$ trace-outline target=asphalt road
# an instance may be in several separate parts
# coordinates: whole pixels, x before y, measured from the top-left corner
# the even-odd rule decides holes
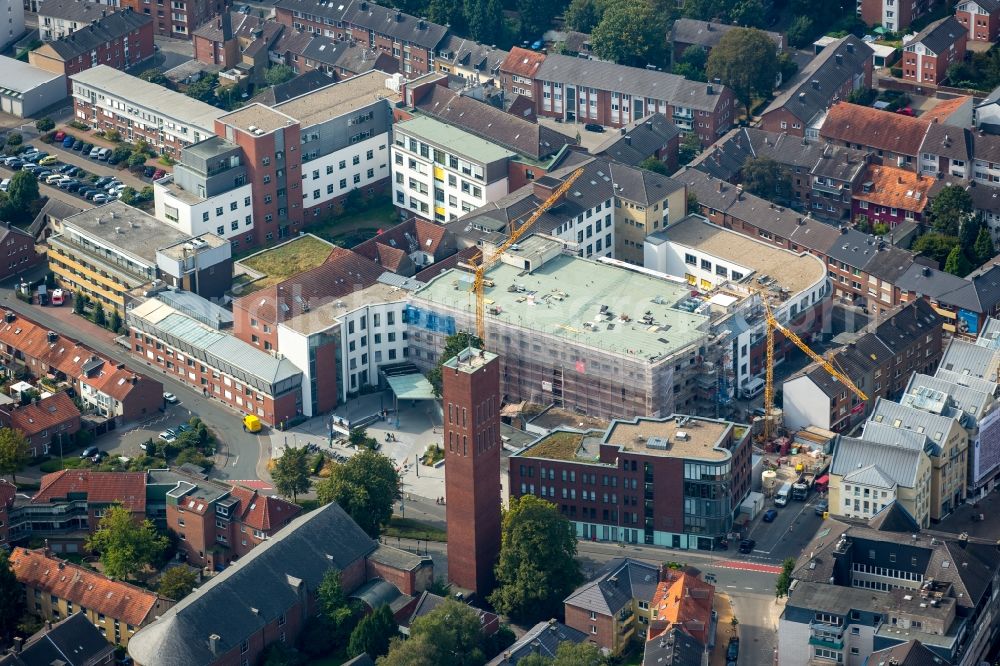
[[[64,321],[51,315],[46,308],[27,304],[14,297],[10,283],[0,288],[0,306],[21,313],[42,325],[71,336],[113,359],[156,378],[163,383],[164,389],[178,396],[180,403],[169,411],[178,423],[191,415],[197,415],[214,430],[221,444],[219,459],[211,475],[216,478],[232,480],[252,480],[267,477],[265,465],[269,451],[269,439],[243,432],[240,416],[219,402],[206,397],[129,354],[124,348],[106,339],[92,336],[84,329],[67,331]],[[112,434],[110,438],[102,438],[97,444],[113,452],[123,447],[116,438],[126,435],[127,429]],[[154,424],[157,431],[175,423]],[[125,455],[136,455],[133,450]]]

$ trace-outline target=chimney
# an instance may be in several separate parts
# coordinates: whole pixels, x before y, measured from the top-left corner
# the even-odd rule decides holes
[[[712,84],[708,84],[706,90],[707,94],[710,95],[714,95],[714,87]]]
[[[846,45],[846,49],[847,53],[849,53],[853,54],[854,52],[854,47],[853,43],[847,43]]]
[[[13,640],[13,645],[12,649],[14,654],[18,654],[22,651],[24,640],[22,637],[15,637]]]
[[[838,66],[843,64],[843,58],[842,54],[838,53],[835,56],[835,61]]]
[[[213,655],[218,656],[218,643],[221,639],[220,635],[215,634],[211,634],[208,639],[209,641],[209,647]]]
[[[722,193],[723,191],[723,182],[720,180],[717,185],[717,189],[719,193]]]
[[[631,137],[627,135],[624,138],[626,145],[631,145]]]

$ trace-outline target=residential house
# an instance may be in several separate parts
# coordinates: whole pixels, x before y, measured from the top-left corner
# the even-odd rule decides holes
[[[0,480],[0,546],[6,546],[12,540],[10,536],[11,530],[10,514],[14,506],[17,495],[17,487],[11,482],[4,480]]]
[[[414,621],[431,613],[447,601],[447,597],[441,596],[428,591],[424,590],[416,600],[410,612],[406,613],[404,620],[400,624],[400,632],[408,636]],[[501,626],[500,617],[496,614],[470,605],[472,609],[478,612],[481,632],[484,637],[494,636]]]
[[[45,548],[34,550],[17,547],[10,554],[11,569],[24,590],[28,612],[45,620],[55,622],[78,613],[83,614],[110,644],[127,647],[137,630],[150,623],[172,606],[174,602],[142,588],[124,582],[112,580],[91,569],[60,559]]]
[[[614,655],[621,654],[633,641],[644,641],[651,616],[650,607],[654,599],[661,576],[659,567],[642,561],[629,558],[617,558],[610,561],[590,580],[578,588],[564,600],[566,626],[588,635],[590,641]]]
[[[225,70],[236,68],[249,74],[252,82],[259,85],[264,83],[264,75],[270,64],[270,51],[285,29],[283,25],[250,14],[232,13],[226,11],[195,30],[192,34],[195,59],[209,66],[218,66]]]
[[[580,631],[567,626],[554,619],[546,621],[541,621],[528,630],[522,637],[501,653],[489,661],[485,666],[515,666],[523,658],[535,654],[553,659],[561,643],[582,643],[588,640],[588,635]],[[0,666],[4,666],[1,661]]]
[[[67,77],[67,91],[73,93],[70,77],[100,65],[118,70],[131,68],[153,56],[153,27],[151,18],[127,8],[122,11],[110,13],[95,20],[83,27],[46,43],[28,53],[30,64],[43,70]]]
[[[110,13],[118,11],[117,7],[96,2],[72,0],[45,0],[38,7],[37,18],[39,34],[39,38],[44,42],[60,39],[105,17]]]
[[[120,0],[121,5],[134,11],[155,18],[154,28],[157,36],[181,39],[190,39],[193,32],[203,24],[226,11],[227,3],[223,0],[175,0],[168,5],[156,4],[152,5],[146,0]]]
[[[976,664],[992,645],[997,601],[993,594],[999,581],[995,543],[924,532],[899,503],[893,503],[865,524],[830,519],[805,549],[792,573],[793,583],[778,627],[778,650],[782,663],[807,665],[812,660],[830,660],[850,666],[873,663],[871,655],[885,655],[887,649],[902,646],[918,637],[942,663]],[[934,664],[933,659],[916,661],[921,664]]]
[[[421,270],[454,254],[457,250],[455,236],[449,227],[435,224],[416,218],[412,218],[393,227],[354,247],[352,251],[363,256],[384,267],[387,271],[407,277],[412,277]]]
[[[939,178],[947,176],[963,180],[968,180],[972,176],[971,164],[973,149],[973,136],[970,130],[943,123],[931,123],[928,127],[920,151],[919,174]]]
[[[26,405],[13,404],[0,406],[0,423],[4,427],[13,428],[23,433],[27,440],[31,457],[46,455],[64,445],[71,449],[74,442],[73,436],[80,430],[80,413],[69,394],[64,391],[59,391],[53,394]]]
[[[33,235],[19,228],[8,223],[0,226],[0,246],[6,250],[7,258],[7,267],[3,268],[3,260],[0,258],[0,279],[9,279],[20,275],[30,270],[42,262],[44,255],[36,251]]]
[[[963,0],[955,6],[955,17],[966,30],[969,41],[985,42],[994,43],[1000,35],[1000,3],[995,0]]]
[[[931,458],[932,464],[930,517],[932,521],[938,522],[956,509],[963,501],[967,495],[968,434],[957,417],[941,415],[882,399],[878,399],[868,423],[882,424],[897,428],[908,429],[927,436],[935,446]],[[861,439],[872,436],[866,423]]]
[[[840,100],[845,100],[852,91],[871,88],[872,82],[872,50],[866,43],[849,35],[827,46],[822,52],[806,65],[796,79],[783,91],[777,95],[761,116],[760,128],[772,132],[787,131],[790,135],[817,139],[825,111]]]
[[[974,119],[972,124],[977,131],[993,134],[1000,133],[1000,87],[995,89],[981,101],[976,103],[973,111]]]
[[[299,58],[292,60],[296,70],[300,74],[315,70],[339,81],[376,70],[388,74],[394,74],[399,71],[399,63],[392,55],[353,40],[334,41],[326,37],[314,35],[301,51]]]
[[[177,157],[183,147],[215,135],[215,119],[225,114],[223,110],[101,64],[94,67],[71,76],[75,119],[97,129],[118,131],[123,140],[134,143],[145,140],[155,151]]]
[[[906,666],[924,664],[945,664],[941,657],[917,639],[912,639],[906,642],[887,648],[875,651],[871,656],[873,663],[882,664],[897,663],[901,666]]]
[[[303,0],[281,0],[275,4],[275,17],[278,22],[298,30],[338,40],[352,39],[388,54],[397,60],[399,70],[409,79],[435,70],[434,59],[439,47],[446,38],[448,28],[389,7],[382,6],[366,0],[352,0],[339,5],[321,5]]]
[[[925,434],[882,427],[885,437],[878,441],[849,437],[838,437],[829,473],[828,510],[831,515],[868,520],[895,502],[902,506],[922,528],[930,526],[931,476],[932,465],[930,455],[934,445]]]
[[[602,541],[652,544],[684,549],[714,550],[731,530],[734,511],[749,491],[750,449],[749,430],[730,422],[699,417],[677,416],[613,421],[607,431],[574,432],[556,429],[510,457],[510,486],[512,496],[535,495],[558,503],[561,513],[573,522],[578,538]],[[653,513],[641,521],[634,505],[622,504],[619,510],[617,488],[628,488],[633,460],[639,470],[645,468],[654,485],[645,489],[645,501]],[[683,483],[684,470],[694,465],[712,470],[711,489]],[[597,506],[597,492],[584,491],[588,485],[596,486],[599,476],[612,501]],[[714,498],[688,507],[694,513],[685,513],[685,497]],[[620,649],[607,633],[597,643],[616,651]],[[567,624],[590,633],[588,624],[571,619],[567,610]],[[680,444],[663,450],[657,443],[669,439]],[[608,466],[607,462],[616,459],[624,461],[618,469]],[[646,447],[647,441],[653,441],[654,448]],[[673,436],[681,432],[680,441]]]
[[[514,46],[500,65],[500,85],[503,90],[513,96],[520,96],[532,102],[532,107],[537,113],[537,107],[534,103],[535,90],[534,81],[540,67],[547,55],[543,53]]]
[[[675,629],[680,629],[703,646],[713,644],[715,628],[713,624],[715,587],[690,573],[666,567],[663,571],[651,604],[651,614],[646,640],[651,641]]]
[[[333,503],[299,516],[278,533],[213,577],[134,636],[129,644],[129,655],[142,666],[166,666],[179,663],[214,665],[248,662],[257,663],[269,645],[279,641],[294,643],[306,622],[319,611],[317,592],[325,576],[338,571],[344,595],[353,595],[365,584],[379,577],[387,582],[407,578],[412,570],[430,571],[429,559],[376,543],[337,505]],[[422,591],[427,583],[427,576],[418,577],[419,587],[398,590],[412,596]],[[391,551],[392,557],[379,555]]]
[[[902,63],[903,79],[923,84],[939,85],[946,77],[948,66],[964,61],[967,41],[969,37],[968,26],[963,26],[955,16],[949,16],[930,23],[911,40],[904,44]]]
[[[852,215],[855,222],[864,221],[874,229],[877,225],[884,225],[889,231],[906,222],[921,223],[928,203],[929,193],[935,181],[930,177],[923,176],[910,170],[884,165],[870,165],[865,173],[860,190],[852,195],[853,206]]]
[[[968,191],[972,198],[974,212],[989,232],[995,245],[1000,241],[1000,187],[988,186],[973,182],[968,186]]]
[[[915,263],[905,270],[897,282],[902,301],[906,302],[922,298],[926,299],[945,320],[944,329],[946,334],[975,338],[983,328],[987,319],[1000,313],[1000,266],[988,264],[963,278],[923,265]]]
[[[437,71],[475,83],[485,83],[491,80],[499,84],[501,66],[508,57],[509,52],[495,47],[477,43],[471,40],[448,34],[439,45],[435,59],[435,66]]]
[[[722,37],[731,31],[741,27],[722,23],[685,18],[679,18],[674,22],[670,32],[673,62],[679,62],[685,50],[693,46],[702,48],[707,55],[721,41]],[[766,35],[774,41],[779,55],[784,49],[784,37],[781,33],[765,31]]]
[[[682,132],[674,123],[662,114],[657,112],[621,128],[597,146],[590,150],[591,154],[631,166],[639,167],[645,160],[652,158],[662,163],[671,174],[677,169],[677,158]]]
[[[930,0],[920,0],[910,3],[898,3],[893,0],[860,0],[857,6],[858,14],[864,23],[869,26],[881,25],[887,30],[901,33],[905,32],[913,21],[923,16],[933,7],[934,3]]]
[[[679,627],[668,630],[656,638],[648,640],[645,645],[642,666],[660,666],[667,663],[673,666],[699,666],[702,662],[707,648]],[[720,645],[719,650],[723,649]]]
[[[26,640],[21,637],[14,637],[14,645],[8,654],[0,657],[0,666],[50,666],[57,662],[66,666],[98,666],[102,664],[110,665],[115,663],[115,648],[100,633],[98,628],[90,622],[85,614],[78,612],[55,623],[48,623],[41,629]]]
[[[509,80],[501,76],[504,92],[531,97],[536,115],[574,122],[598,124],[611,127],[622,127],[656,112],[671,118],[678,127],[696,134],[705,146],[712,144],[734,124],[738,112],[736,100],[731,90],[719,84],[694,82],[673,74],[556,54],[544,55],[514,47],[505,64],[513,62],[520,71],[534,70],[530,78],[521,74],[512,74]]]
[[[830,107],[818,135],[825,141],[870,152],[875,163],[884,164],[917,171],[921,150],[930,122],[920,118],[915,118],[846,102],[840,102]],[[955,134],[961,130],[956,127]]]

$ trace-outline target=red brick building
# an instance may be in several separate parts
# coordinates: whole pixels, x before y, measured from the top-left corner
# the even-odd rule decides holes
[[[4,479],[0,479],[0,547],[9,543],[10,521],[10,513],[13,508],[17,492],[16,486],[12,483]]]
[[[909,42],[904,46],[901,66],[904,80],[925,84],[939,85],[945,78],[949,67],[953,64],[963,62],[965,57],[966,47],[969,36],[968,29],[954,16],[949,16],[930,24],[922,30]]]
[[[120,70],[125,70],[153,56],[154,52],[153,23],[151,17],[127,9],[111,13],[70,34],[47,43],[29,53],[29,63],[50,72],[67,76],[67,90],[72,91],[72,83],[69,76],[99,65],[104,65]]]
[[[63,390],[36,402],[22,406],[17,404],[0,406],[0,425],[18,430],[24,434],[29,443],[31,457],[50,453],[50,445],[57,452],[60,446],[72,449],[73,435],[80,430],[80,413],[70,396]]]
[[[447,35],[448,27],[364,0],[357,0],[352,2],[319,4],[305,0],[281,0],[275,4],[276,21],[292,28],[336,40],[351,40],[390,55],[397,60],[400,72],[410,78],[434,71],[435,52]]]
[[[146,518],[146,474],[142,472],[106,472],[70,469],[43,475],[38,492],[30,500],[30,505],[35,508],[24,517],[27,525],[23,525],[16,538],[20,539],[29,536],[48,538],[54,549],[66,552],[77,552],[86,537],[93,533],[107,508],[116,503],[120,503],[130,511],[136,519]]]
[[[936,3],[932,0],[914,0],[910,2],[897,2],[893,0],[861,0],[858,4],[862,21],[869,26],[881,25],[887,30],[901,33],[905,32],[913,21],[926,14]]]
[[[229,5],[228,0],[121,0],[121,5],[138,13],[155,19],[154,29],[156,35],[184,39],[188,39],[193,32],[204,23],[226,10]]]
[[[35,251],[34,238],[28,233],[8,223],[0,227],[0,248],[0,252],[6,251],[6,263],[0,258],[0,279],[4,280],[18,276],[42,262],[45,255]]]
[[[500,431],[499,357],[492,353],[469,347],[445,362],[442,371],[446,476],[449,580],[458,587],[484,595],[493,590],[495,578],[493,570],[499,551],[501,538]]]
[[[968,32],[969,41],[994,42],[1000,37],[1000,2],[996,0],[964,0],[956,5],[955,16],[961,25],[965,27]]]

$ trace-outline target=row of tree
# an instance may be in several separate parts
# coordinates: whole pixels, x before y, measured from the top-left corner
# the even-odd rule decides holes
[[[995,256],[996,252],[990,231],[974,212],[972,196],[964,187],[954,185],[943,188],[931,202],[928,208],[925,222],[930,230],[917,238],[911,249],[915,252],[934,260],[943,266],[943,270],[963,278],[974,269]]]

